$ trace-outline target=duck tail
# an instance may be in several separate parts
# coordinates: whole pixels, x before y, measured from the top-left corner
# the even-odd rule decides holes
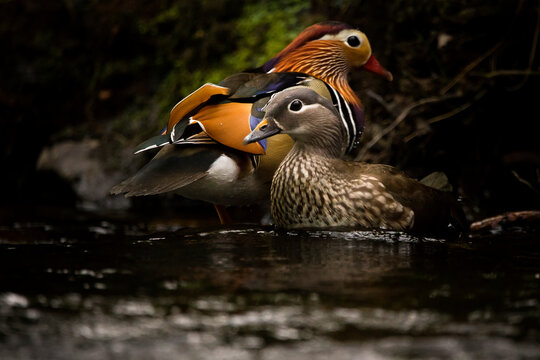
[[[438,190],[446,192],[452,192],[453,188],[449,181],[449,180],[445,173],[440,171],[438,172],[434,172],[421,179],[420,182],[425,185]]]

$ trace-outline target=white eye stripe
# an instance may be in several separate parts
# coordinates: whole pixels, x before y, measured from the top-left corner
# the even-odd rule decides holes
[[[314,108],[316,108],[321,106],[323,106],[317,103],[316,103],[308,105],[304,104],[300,110],[296,111],[290,109],[290,106],[288,110],[296,114],[299,114]]]
[[[336,34],[327,34],[318,39],[319,40],[334,40],[341,41],[347,45],[350,46],[347,41],[351,36],[352,36],[356,37],[359,41],[361,46],[364,42],[364,33],[358,30],[352,29],[346,29],[348,30],[343,30],[340,32]]]

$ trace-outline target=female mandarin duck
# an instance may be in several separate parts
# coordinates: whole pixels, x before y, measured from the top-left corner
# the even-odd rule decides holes
[[[266,103],[271,95],[291,86],[301,85],[313,89],[330,100],[338,107],[348,135],[346,155],[353,158],[358,152],[358,140],[363,131],[364,119],[362,104],[347,82],[347,76],[350,69],[356,67],[363,68],[391,80],[393,76],[381,66],[373,55],[366,34],[340,22],[327,22],[313,25],[304,30],[297,38],[273,58],[258,69],[234,75],[227,78],[217,85],[208,83],[181,100],[171,111],[166,132],[139,145],[137,152],[163,146],[154,158],[136,174],[113,188],[111,193],[124,193],[128,196],[157,194],[172,191],[189,198],[199,199],[219,205],[241,205],[265,202],[269,200],[269,189],[273,173],[292,146],[292,140],[284,135],[246,145],[241,140],[259,123],[263,116],[261,109]]]
[[[245,139],[245,143],[252,143],[279,134],[288,134],[296,142],[275,173],[271,187],[271,210],[276,226],[287,228],[354,227],[405,230],[426,234],[445,234],[449,226],[464,225],[462,211],[450,194],[428,187],[390,166],[347,161],[341,159],[347,147],[347,132],[340,118],[339,110],[325,98],[305,87],[292,87],[277,94],[268,102],[264,119]]]

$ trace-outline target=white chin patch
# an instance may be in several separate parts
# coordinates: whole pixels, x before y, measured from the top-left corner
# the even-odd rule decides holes
[[[212,164],[208,170],[208,176],[215,178],[221,181],[231,182],[236,180],[241,170],[233,159],[223,154]]]

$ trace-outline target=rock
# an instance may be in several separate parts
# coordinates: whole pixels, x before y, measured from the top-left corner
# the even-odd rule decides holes
[[[129,199],[119,196],[113,196],[109,195],[109,189],[125,177],[119,170],[107,171],[103,160],[98,157],[97,152],[101,145],[99,140],[93,139],[85,139],[80,141],[67,140],[43,149],[39,157],[37,164],[37,170],[49,170],[55,172],[70,183],[81,201],[80,206],[86,209],[95,209],[99,207],[103,207],[111,209],[123,209],[129,207],[130,203]]]

